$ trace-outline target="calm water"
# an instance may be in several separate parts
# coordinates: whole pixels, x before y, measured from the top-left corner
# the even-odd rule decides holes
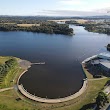
[[[76,35],[72,36],[73,37],[61,35],[54,35],[42,34],[27,32],[0,32],[0,55],[4,55],[20,57],[20,58],[28,60],[32,62],[46,62],[46,65],[35,65],[31,67],[27,73],[23,75],[20,81],[20,84],[23,84],[25,89],[32,94],[36,94],[38,96],[42,97],[55,98],[64,97],[74,93],[78,91],[81,87],[83,82],[82,80],[84,77],[81,67],[81,61],[88,57],[98,53],[106,51],[106,50],[105,46],[109,43],[110,39],[110,36],[108,36],[104,34],[99,34],[85,31],[83,27],[77,26],[72,26],[72,25],[69,27],[73,27]]]

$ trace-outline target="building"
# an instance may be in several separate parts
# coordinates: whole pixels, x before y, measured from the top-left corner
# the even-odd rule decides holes
[[[98,53],[98,58],[105,59],[106,60],[110,60],[110,53],[100,53],[99,55]]]
[[[109,74],[110,72],[110,62],[100,62],[99,64],[102,70]]]
[[[85,67],[93,67],[95,70],[93,71],[97,70],[99,71],[96,71],[96,75],[97,73],[97,72],[102,73],[108,76],[110,76],[110,53],[108,52],[103,52],[105,53],[101,53],[97,55],[95,55],[84,60],[82,63]]]

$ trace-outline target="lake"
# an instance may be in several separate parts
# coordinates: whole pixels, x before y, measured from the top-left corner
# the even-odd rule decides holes
[[[81,66],[81,62],[88,57],[98,53],[105,52],[106,50],[105,46],[109,43],[110,43],[110,36],[103,34],[94,33],[86,31],[83,26],[77,26],[69,25],[74,29],[75,35],[71,36],[59,35],[43,34],[28,32],[0,32],[0,55],[3,56],[15,56],[33,62],[44,62],[47,64],[43,65],[34,65],[30,68],[28,72],[27,72],[22,76],[20,80],[20,84],[23,84],[24,88],[30,93],[40,97],[55,98],[59,98],[68,96],[78,91],[81,87],[83,83],[84,74],[83,73]]]

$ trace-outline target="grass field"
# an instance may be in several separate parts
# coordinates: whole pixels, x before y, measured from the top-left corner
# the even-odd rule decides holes
[[[0,23],[1,24],[12,25],[17,24],[15,23]]]
[[[16,75],[17,74],[22,73],[20,72],[24,69],[22,69],[17,65],[7,73],[5,74],[0,74],[0,88],[5,88],[12,87],[14,83],[15,82],[13,82]],[[6,61],[14,57],[0,57],[0,64],[4,64],[5,62]],[[17,57],[16,60],[18,60]]]
[[[27,27],[36,26],[40,26],[40,24],[17,24],[17,26],[23,27]]]
[[[5,62],[6,61],[10,59],[12,57],[6,57],[0,56],[0,64],[4,64]]]
[[[71,20],[76,21],[81,24],[83,24],[87,22],[89,20],[79,19],[80,20],[76,19],[62,19],[60,20],[47,20],[50,21],[60,22],[71,21]]]

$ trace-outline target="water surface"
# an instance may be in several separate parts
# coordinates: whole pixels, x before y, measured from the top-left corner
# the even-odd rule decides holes
[[[99,34],[85,31],[83,27],[79,26],[75,26],[71,25],[72,26],[69,26],[74,28],[75,35],[71,37],[70,36],[60,35],[42,34],[27,32],[0,32],[0,55],[10,56],[14,56],[31,61],[32,62],[46,62],[46,64],[44,65],[35,65],[30,68],[28,72],[24,74],[20,80],[20,84],[23,84],[25,89],[32,94],[34,94],[41,97],[56,98],[63,97],[70,95],[76,92],[81,88],[83,81],[82,81],[84,77],[83,72],[81,68],[81,63],[84,59],[93,55],[101,52],[105,52],[106,50],[105,46],[109,43],[110,43],[110,36],[108,36],[104,34]]]

